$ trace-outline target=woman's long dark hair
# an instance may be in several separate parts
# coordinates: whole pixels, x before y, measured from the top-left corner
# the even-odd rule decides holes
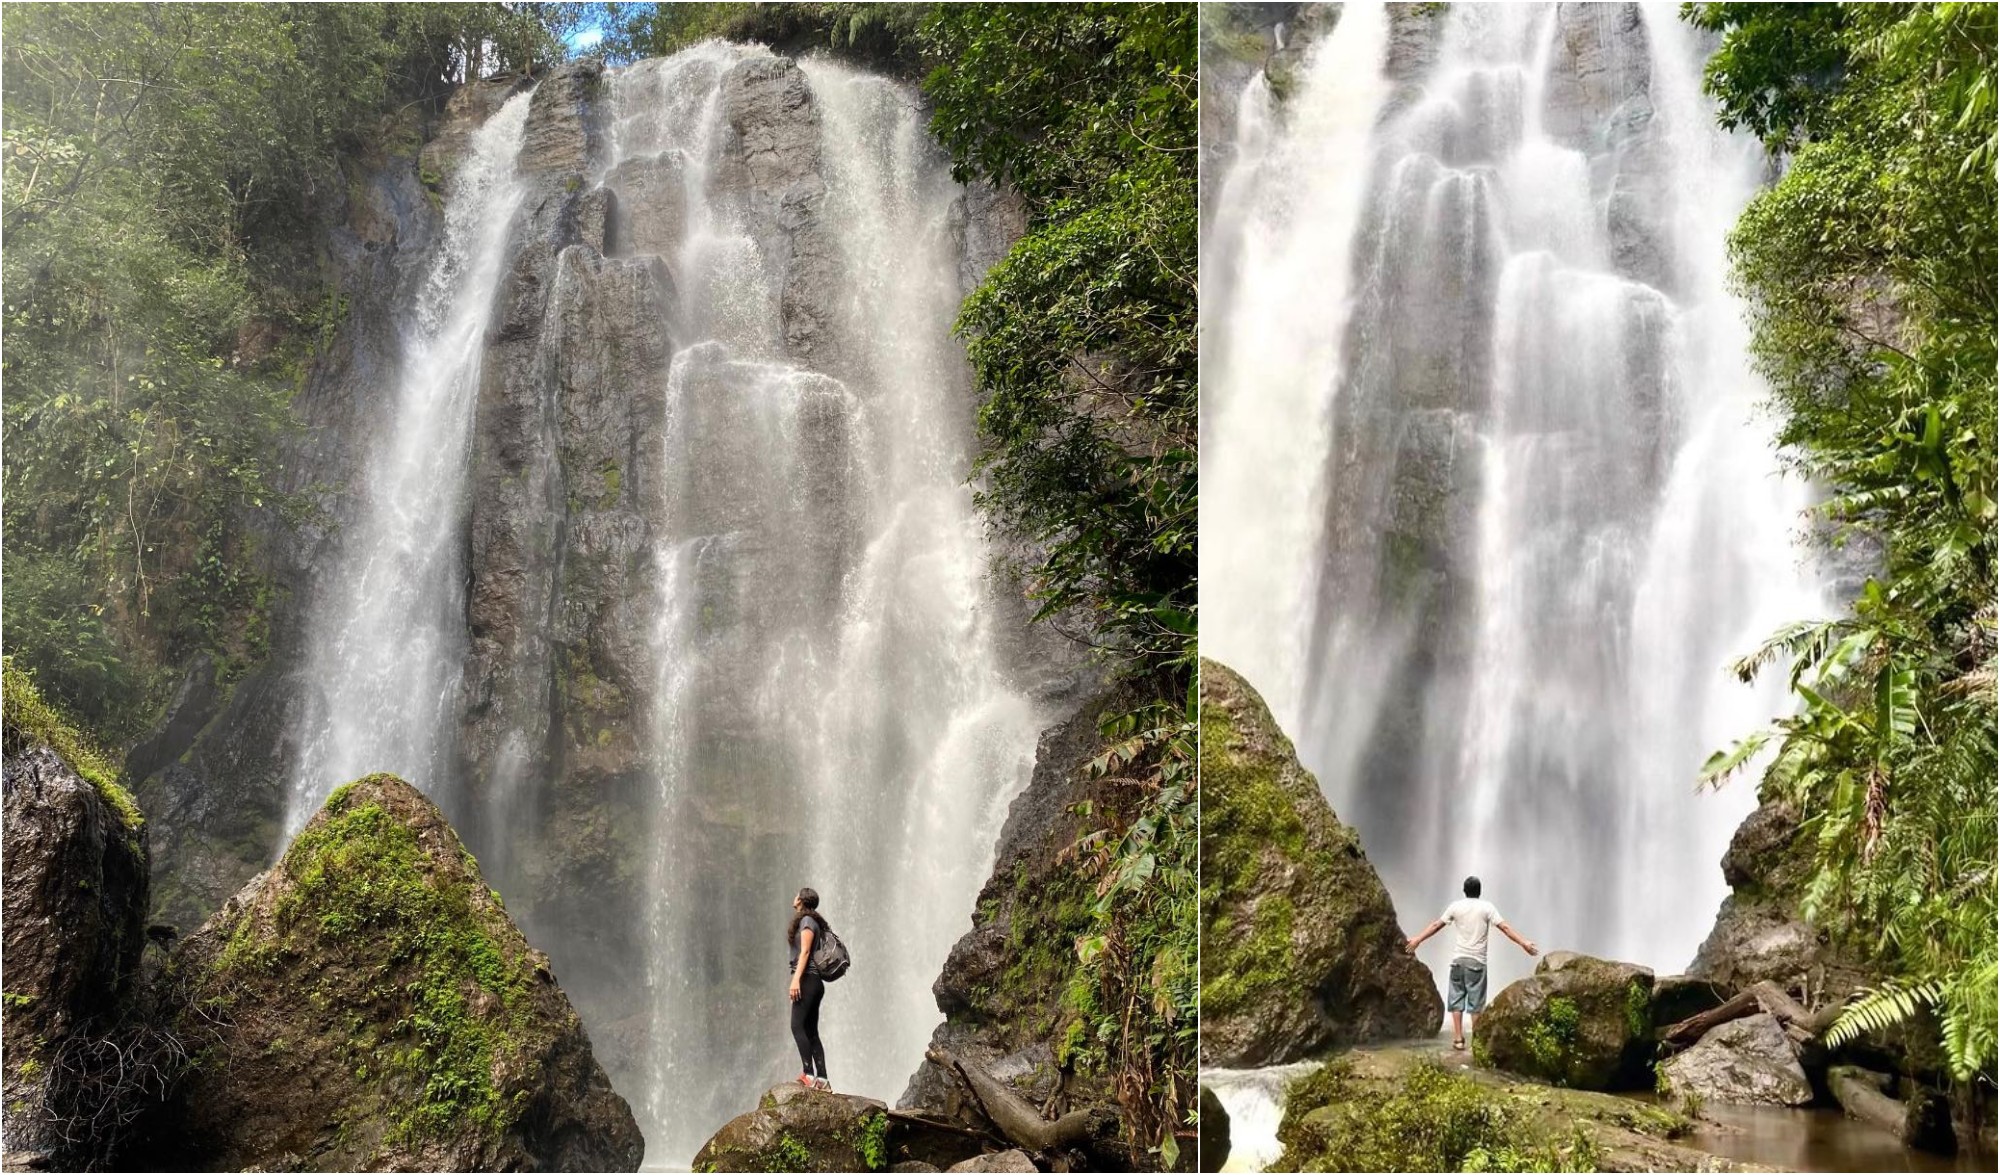
[[[797,898],[803,908],[793,912],[787,930],[787,945],[797,945],[799,926],[802,919],[808,914],[812,915],[823,929],[831,931],[830,924],[819,910],[819,896],[816,891],[808,887],[802,887],[798,892]]]

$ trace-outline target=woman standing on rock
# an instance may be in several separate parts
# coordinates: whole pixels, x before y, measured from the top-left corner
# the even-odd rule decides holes
[[[814,889],[800,888],[792,904],[793,913],[787,931],[790,959],[791,1031],[800,1054],[802,1067],[799,1083],[812,1088],[830,1090],[824,1050],[819,1033],[819,1010],[825,991],[825,982],[813,967],[813,949],[817,939],[831,930],[819,909],[819,896]]]

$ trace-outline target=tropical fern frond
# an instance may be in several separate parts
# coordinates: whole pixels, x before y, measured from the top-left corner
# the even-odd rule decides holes
[[[1914,982],[1891,980],[1863,992],[1860,997],[1846,1006],[1824,1036],[1824,1042],[1830,1048],[1838,1047],[1868,1032],[1880,1032],[1909,1021],[1925,1008],[1935,1006],[1943,995],[1943,983],[1934,977]]]
[[[1778,629],[1754,652],[1733,663],[1730,670],[1742,681],[1749,684],[1767,666],[1781,659],[1789,660],[1796,665],[1815,664],[1822,659],[1835,638],[1848,622],[1840,620],[1795,621]]]

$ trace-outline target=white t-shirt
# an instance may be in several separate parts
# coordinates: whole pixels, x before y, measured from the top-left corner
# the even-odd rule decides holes
[[[1439,919],[1453,928],[1455,939],[1453,958],[1469,960],[1483,965],[1487,962],[1489,929],[1504,920],[1495,906],[1490,902],[1477,898],[1462,898],[1449,904]]]

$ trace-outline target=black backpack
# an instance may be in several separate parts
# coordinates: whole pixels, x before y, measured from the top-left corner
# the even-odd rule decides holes
[[[810,958],[810,966],[813,972],[823,980],[829,982],[837,980],[848,971],[851,961],[847,948],[837,935],[822,923],[815,936]]]

